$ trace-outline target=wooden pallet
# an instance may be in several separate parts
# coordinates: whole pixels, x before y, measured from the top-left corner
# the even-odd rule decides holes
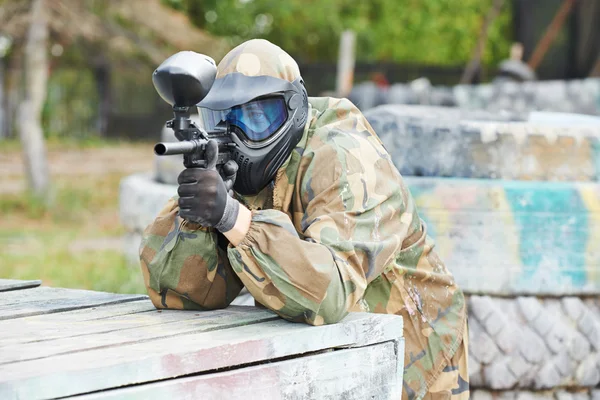
[[[30,282],[0,281],[0,288],[9,287],[14,290],[0,292],[0,399],[41,399],[70,397],[88,399],[138,398],[143,399],[283,399],[301,398],[396,399],[401,398],[404,341],[402,337],[402,318],[397,316],[353,313],[338,324],[316,327],[287,322],[269,311],[253,307],[232,306],[224,310],[204,312],[190,311],[156,310],[145,296],[117,294],[36,286]]]

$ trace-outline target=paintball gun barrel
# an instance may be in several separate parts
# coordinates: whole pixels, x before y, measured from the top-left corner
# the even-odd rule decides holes
[[[205,146],[208,140],[205,138],[203,139],[196,139],[184,140],[180,142],[160,142],[154,145],[154,153],[159,156],[184,154],[184,164],[187,168],[194,167],[206,167]],[[218,143],[219,153],[217,161],[217,165],[222,165],[231,159],[230,154],[235,145],[231,140],[228,134],[223,134],[220,132],[211,132],[207,134],[208,139],[214,140]]]
[[[217,165],[221,165],[230,160],[231,151],[235,146],[228,128],[224,127],[218,130],[208,132],[197,126],[190,119],[190,108],[199,103],[208,93],[214,82],[216,74],[216,66],[213,59],[201,54],[189,51],[183,51],[173,55],[165,60],[154,72],[152,78],[154,86],[158,93],[165,101],[173,106],[174,118],[167,122],[167,127],[172,128],[176,137],[181,142],[165,142],[157,143],[154,147],[155,155],[162,156],[182,154],[185,168],[206,167],[205,146],[209,139],[217,141],[219,149],[219,154]]]
[[[178,143],[174,142],[162,142],[158,143],[154,146],[154,150],[155,154],[160,156],[167,155],[171,155],[191,153],[201,149],[202,145],[207,142],[200,140],[192,140]]]

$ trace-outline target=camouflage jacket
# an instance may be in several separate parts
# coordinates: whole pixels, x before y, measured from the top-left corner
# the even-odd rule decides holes
[[[379,139],[358,109],[350,101],[330,98],[310,98],[310,116],[302,139],[275,178],[274,183],[252,198],[238,198],[253,211],[249,233],[237,247],[218,244],[224,238],[215,232],[181,220],[177,215],[177,201],[173,198],[145,231],[140,251],[142,268],[149,295],[157,308],[210,309],[227,307],[244,285],[257,301],[285,319],[317,325],[337,322],[351,311],[397,314],[404,317],[405,355],[404,389],[409,398],[421,398],[461,344],[466,324],[465,298],[450,273],[433,250],[434,245],[417,213],[412,196]]]

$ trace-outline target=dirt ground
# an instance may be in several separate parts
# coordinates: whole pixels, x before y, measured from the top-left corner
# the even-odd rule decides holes
[[[153,167],[153,162],[152,144],[136,144],[130,145],[83,149],[68,149],[63,151],[53,148],[48,151],[48,159],[51,176],[85,177],[91,175],[100,175],[112,173],[121,173],[125,175],[134,173],[151,171]],[[14,194],[22,192],[25,188],[24,169],[22,154],[18,151],[12,151],[7,153],[0,152],[0,194]]]

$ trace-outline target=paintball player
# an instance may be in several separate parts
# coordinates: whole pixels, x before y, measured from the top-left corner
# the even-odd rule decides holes
[[[172,198],[145,231],[140,251],[141,265],[149,295],[156,308],[207,310],[227,307],[245,285],[256,302],[288,320],[316,325],[337,323],[351,311],[396,314],[404,317],[405,359],[403,399],[469,399],[467,317],[465,299],[450,273],[433,250],[434,245],[418,215],[411,194],[376,134],[359,110],[347,99],[308,98],[297,64],[285,51],[265,40],[249,40],[230,51],[218,65],[216,79],[207,96],[197,106],[206,131],[225,121],[235,133],[237,146],[230,162],[217,169],[217,145],[210,140],[206,148],[207,168],[186,168],[178,176],[178,196]]]
[[[514,82],[518,82],[533,81],[537,80],[535,72],[529,65],[522,60],[523,52],[523,47],[521,43],[513,43],[510,50],[510,55],[509,59],[502,61],[498,67],[497,76],[493,79],[493,83]]]

